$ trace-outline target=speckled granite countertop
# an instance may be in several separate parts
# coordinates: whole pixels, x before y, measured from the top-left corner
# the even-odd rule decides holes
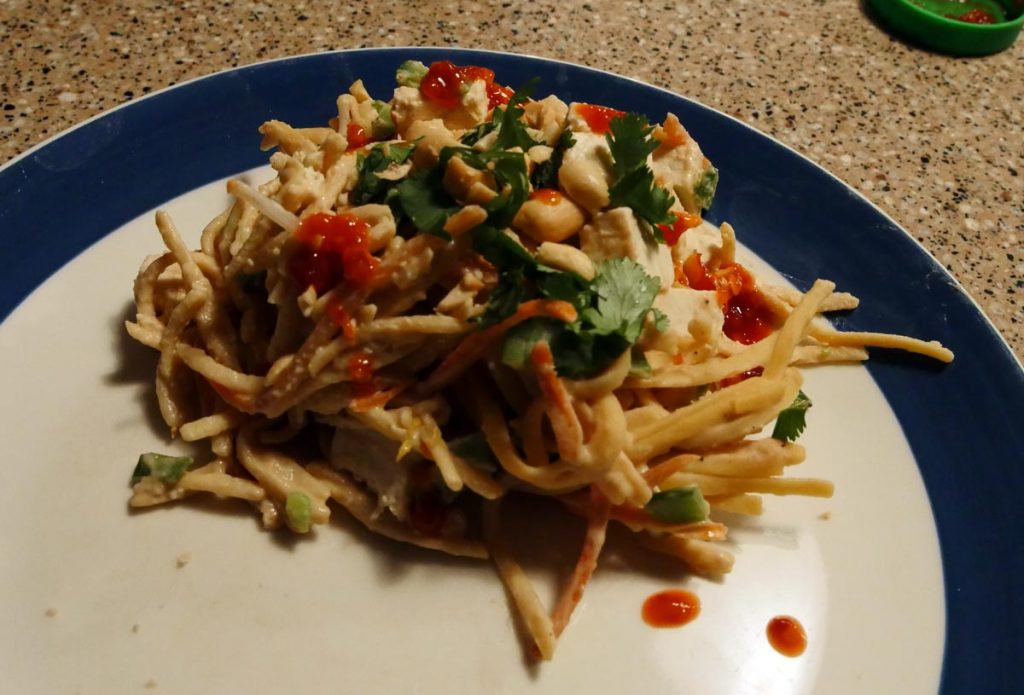
[[[622,2],[511,1],[370,3],[166,2],[36,2],[0,0],[0,54],[3,59],[0,132],[0,161],[5,161],[71,125],[123,102],[197,76],[256,61],[312,51],[373,46],[448,45],[522,52],[562,59],[631,76],[692,97],[739,118],[804,153],[852,185],[910,231],[963,284],[1021,357],[1024,351],[1024,40],[1000,55],[978,59],[958,59],[931,54],[903,44],[875,25],[856,2],[763,3],[750,1]]]

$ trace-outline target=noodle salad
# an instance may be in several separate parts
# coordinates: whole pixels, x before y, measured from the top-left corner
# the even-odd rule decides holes
[[[296,127],[273,119],[259,128],[276,177],[260,186],[229,180],[232,204],[203,229],[199,250],[188,249],[168,214],[155,217],[167,252],[145,260],[135,283],[136,320],[125,325],[132,338],[159,351],[155,395],[172,436],[209,443],[209,459],[143,453],[132,476],[132,507],[148,507],[203,493],[250,502],[268,530],[284,526],[302,535],[327,522],[334,504],[380,535],[456,555],[492,559],[540,658],[549,659],[598,562],[609,523],[622,524],[645,549],[676,557],[700,575],[729,573],[734,557],[721,546],[728,530],[716,513],[760,515],[763,494],[831,496],[831,482],[786,475],[806,454],[797,442],[811,401],[801,390],[801,366],[866,360],[868,346],[903,349],[948,362],[953,355],[938,343],[887,334],[839,332],[820,317],[823,312],[854,309],[858,299],[819,279],[805,293],[760,281],[736,260],[736,232],[702,219],[714,196],[719,174],[673,113],[653,126],[640,114],[534,95],[534,82],[512,91],[487,68],[406,61],[395,72],[398,85],[389,101],[372,98],[359,80],[337,99],[337,117],[322,127]],[[503,539],[501,503],[508,494],[548,497],[587,522],[578,561],[553,608],[545,607]]]

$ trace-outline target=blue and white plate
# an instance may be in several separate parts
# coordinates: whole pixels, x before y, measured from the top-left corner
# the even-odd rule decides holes
[[[587,68],[529,57],[449,49],[373,50],[311,55],[227,71],[166,90],[102,115],[36,148],[0,170],[0,317],[0,406],[5,456],[0,468],[0,672],[8,692],[133,693],[154,685],[167,692],[420,692],[558,693],[709,692],[718,693],[1021,692],[1024,504],[1024,370],[965,292],[903,230],[849,187],[796,153],[734,119],[666,91]],[[805,289],[819,275],[862,298],[861,308],[837,320],[843,328],[897,332],[941,341],[958,355],[949,367],[878,351],[869,365],[808,370],[806,390],[815,402],[804,439],[809,460],[792,474],[831,478],[838,488],[833,500],[769,498],[765,517],[733,525],[736,570],[721,582],[702,581],[614,542],[550,664],[525,664],[502,587],[488,565],[454,561],[370,537],[344,516],[306,541],[261,532],[254,514],[242,506],[194,503],[135,515],[127,511],[128,478],[140,451],[173,449],[154,410],[152,354],[128,341],[121,323],[132,316],[132,280],[145,255],[161,251],[151,216],[157,206],[171,211],[190,242],[227,201],[222,180],[241,173],[257,181],[266,176],[256,128],[268,118],[318,126],[334,115],[336,95],[360,77],[373,95],[388,97],[396,65],[408,58],[486,65],[507,85],[542,77],[538,93],[646,112],[653,119],[674,111],[723,174],[710,219],[734,224],[750,262]],[[698,593],[703,610],[696,622],[674,631],[649,628],[639,618],[645,596],[675,585]],[[540,518],[520,541],[547,600],[555,593],[550,559],[571,561],[572,539],[546,549],[550,519]],[[794,660],[775,653],[765,640],[765,624],[780,613],[798,617],[808,631],[808,651]]]

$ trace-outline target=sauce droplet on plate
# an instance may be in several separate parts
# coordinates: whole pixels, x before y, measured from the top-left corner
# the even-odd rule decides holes
[[[682,590],[666,590],[651,595],[645,600],[642,610],[642,615],[645,622],[653,627],[678,627],[686,624],[697,618],[700,612],[700,600],[694,593]]]
[[[769,642],[774,649],[781,654],[788,657],[797,657],[804,653],[807,646],[807,638],[803,627],[799,621],[789,616],[776,616],[769,621],[766,631]]]

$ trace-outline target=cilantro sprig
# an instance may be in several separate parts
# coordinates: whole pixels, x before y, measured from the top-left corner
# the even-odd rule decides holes
[[[522,120],[524,113],[522,105],[531,97],[540,78],[534,77],[517,89],[504,107],[496,106],[492,112],[492,122],[497,124],[498,134],[492,149],[511,149],[517,147],[521,148],[524,152],[536,145],[543,144],[530,136]]]
[[[638,218],[648,223],[656,236],[660,236],[656,225],[672,223],[674,219],[670,212],[673,202],[671,194],[655,184],[653,172],[647,165],[647,158],[659,144],[649,137],[653,129],[642,115],[632,113],[611,119],[606,137],[612,156],[613,164],[613,182],[608,189],[611,207],[629,207]]]
[[[522,106],[529,98],[537,82],[536,78],[517,89],[504,108],[494,107],[490,124],[483,124],[463,137],[461,147],[446,147],[441,150],[437,164],[429,169],[417,172],[404,180],[395,187],[398,206],[409,218],[418,231],[445,237],[444,222],[461,207],[445,189],[443,183],[445,171],[452,157],[459,157],[469,166],[492,174],[498,187],[498,195],[487,204],[487,225],[498,230],[509,226],[529,193],[530,183],[526,164],[523,154],[512,150],[519,148],[524,151],[539,143],[530,136],[522,120],[524,112]],[[496,129],[498,133],[494,143],[487,151],[479,151],[468,146],[474,144],[485,135]]]
[[[594,279],[588,283],[578,276],[570,282],[555,275],[539,285],[538,294],[570,301],[578,309],[578,319],[569,324],[542,318],[531,319],[511,329],[504,340],[501,359],[510,366],[518,368],[523,366],[534,345],[541,340],[547,341],[551,347],[557,372],[568,378],[585,378],[604,370],[638,340],[660,285],[657,279],[647,275],[642,266],[629,258],[618,258],[598,263]]]
[[[443,229],[445,221],[461,207],[445,189],[443,183],[444,173],[450,160],[457,156],[470,166],[493,175],[500,193],[485,206],[488,213],[486,224],[496,230],[509,226],[529,193],[529,183],[525,160],[521,153],[495,149],[481,152],[465,147],[447,147],[441,150],[438,163],[432,168],[418,172],[402,181],[396,188],[398,204],[419,231],[440,236],[447,237]]]
[[[415,144],[403,145],[387,143],[374,145],[367,154],[357,154],[357,181],[350,195],[350,202],[355,205],[384,202],[396,182],[379,178],[379,174],[392,165],[400,165],[405,163],[415,149]]]
[[[522,119],[524,112],[522,106],[531,96],[540,79],[535,77],[527,82],[514,92],[506,106],[494,106],[491,119],[466,132],[460,139],[461,144],[468,146],[474,145],[492,132],[497,131],[495,141],[489,149],[511,149],[518,147],[525,151],[536,145],[544,143],[531,137]]]
[[[802,434],[806,427],[806,412],[812,405],[812,401],[800,390],[792,404],[779,413],[771,437],[781,441],[794,441]]]

